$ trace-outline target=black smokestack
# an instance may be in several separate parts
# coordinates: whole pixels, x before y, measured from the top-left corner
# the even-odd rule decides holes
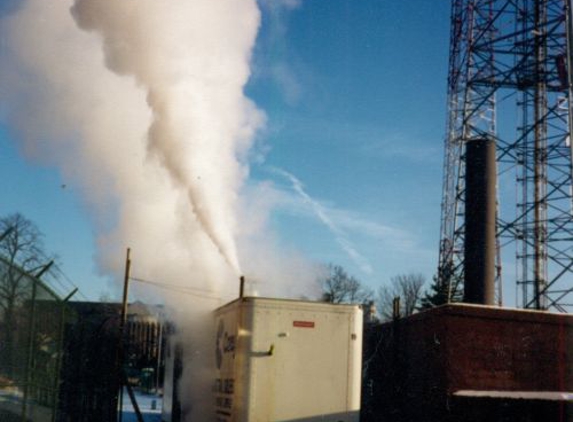
[[[466,147],[465,204],[464,279],[464,302],[488,305],[493,305],[495,301],[495,284],[496,212],[496,168],[495,141],[487,139],[475,139],[467,142]]]

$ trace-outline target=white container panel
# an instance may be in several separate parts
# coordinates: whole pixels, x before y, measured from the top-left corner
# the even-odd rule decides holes
[[[253,422],[286,421],[310,422],[314,421],[351,422],[358,421],[360,402],[362,332],[362,310],[357,306],[257,298],[245,298],[226,305],[215,313],[219,327],[217,334],[218,376],[215,385],[215,400],[217,417],[220,422],[248,421]]]

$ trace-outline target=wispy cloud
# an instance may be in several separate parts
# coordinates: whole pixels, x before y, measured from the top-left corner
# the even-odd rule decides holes
[[[304,93],[301,71],[301,67],[304,67],[303,61],[287,43],[290,17],[302,6],[303,0],[258,0],[259,4],[264,11],[265,19],[262,31],[268,34],[263,43],[258,45],[258,53],[255,58],[255,77],[268,79],[274,84],[286,105],[293,106],[299,103]]]
[[[437,259],[435,248],[424,239],[418,230],[408,230],[416,224],[403,225],[401,216],[385,215],[383,210],[379,213],[365,213],[357,210],[341,208],[334,203],[311,195],[302,181],[290,172],[271,166],[264,166],[263,170],[274,176],[271,180],[264,181],[265,195],[256,194],[257,198],[264,197],[270,214],[272,210],[287,214],[296,218],[309,220],[326,228],[334,240],[333,244],[339,249],[358,270],[375,284],[391,273],[409,272],[414,269],[430,275],[434,270],[434,263]]]
[[[374,238],[385,243],[391,243],[401,249],[406,250],[415,248],[417,243],[416,237],[411,233],[400,228],[384,224],[373,220],[364,214],[351,210],[338,208],[331,203],[313,198],[314,203],[320,207],[323,213],[327,215],[330,221],[334,223],[338,228],[346,233]],[[275,208],[281,208],[293,214],[304,215],[311,213],[316,216],[316,214],[304,197],[291,186],[292,191],[287,191],[275,188],[275,193],[273,196],[273,201]],[[278,175],[292,183],[292,181],[287,175],[293,176],[304,189],[304,186],[300,180],[290,173],[278,168],[267,166],[266,169],[273,173]]]
[[[260,4],[266,7],[281,8],[289,9],[290,10],[295,9],[301,6],[302,4],[302,0],[260,0]]]
[[[291,184],[293,190],[311,210],[323,225],[327,227],[334,237],[336,242],[349,257],[364,273],[369,274],[373,272],[372,267],[368,260],[358,251],[349,239],[345,231],[331,216],[329,210],[316,200],[311,197],[305,190],[302,182],[292,174],[284,170],[272,167],[272,171],[288,180]]]
[[[386,135],[384,139],[380,139],[379,135],[375,136],[363,137],[364,140],[358,148],[361,153],[371,156],[373,155],[381,158],[390,159],[398,158],[407,160],[413,162],[440,162],[442,159],[442,145],[439,141],[435,142],[427,142],[414,136],[407,137],[400,135],[391,136]]]
[[[362,214],[352,211],[332,208],[328,211],[332,217],[337,223],[337,225],[347,232],[376,239],[383,243],[392,245],[394,249],[405,251],[410,251],[415,249],[419,246],[416,237],[411,233],[399,228],[386,225],[380,223],[372,220]]]
[[[287,104],[294,105],[299,101],[302,95],[302,87],[293,70],[292,67],[283,62],[279,62],[272,66],[271,71],[272,77],[279,88]]]

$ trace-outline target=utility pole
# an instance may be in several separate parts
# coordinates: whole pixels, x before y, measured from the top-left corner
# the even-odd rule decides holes
[[[123,393],[124,377],[123,373],[124,369],[124,344],[125,340],[124,336],[127,317],[129,280],[131,265],[130,252],[130,248],[127,248],[125,265],[124,280],[121,314],[120,319],[118,346],[118,362],[117,366],[119,383],[119,393],[118,397],[119,405],[119,416],[118,418],[119,422],[123,422]]]
[[[119,331],[118,361],[119,389],[119,422],[122,422],[123,418],[123,386],[125,385],[131,402],[132,402],[136,416],[138,422],[144,422],[143,417],[141,413],[136,399],[132,389],[129,384],[127,376],[124,370],[124,362],[125,350],[124,346],[125,342],[125,329],[127,320],[128,304],[128,295],[130,275],[131,266],[130,251],[128,247],[126,255],[124,282],[121,317]]]
[[[121,322],[120,329],[120,333],[123,339],[124,330],[126,323],[127,318],[128,298],[128,294],[130,275],[131,265],[130,252],[130,248],[127,248],[125,267],[124,279],[124,283],[122,303]]]

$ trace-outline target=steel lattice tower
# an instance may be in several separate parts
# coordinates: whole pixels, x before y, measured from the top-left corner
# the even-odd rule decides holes
[[[454,286],[463,276],[465,144],[471,139],[492,139],[496,144],[498,184],[496,281],[501,302],[501,284],[515,280],[517,305],[526,308],[567,310],[567,306],[573,306],[573,248],[572,172],[570,139],[571,105],[570,69],[571,55],[568,40],[571,36],[568,3],[572,0],[452,0],[449,73],[448,78],[448,117],[445,146],[442,213],[438,279],[445,285]]]

